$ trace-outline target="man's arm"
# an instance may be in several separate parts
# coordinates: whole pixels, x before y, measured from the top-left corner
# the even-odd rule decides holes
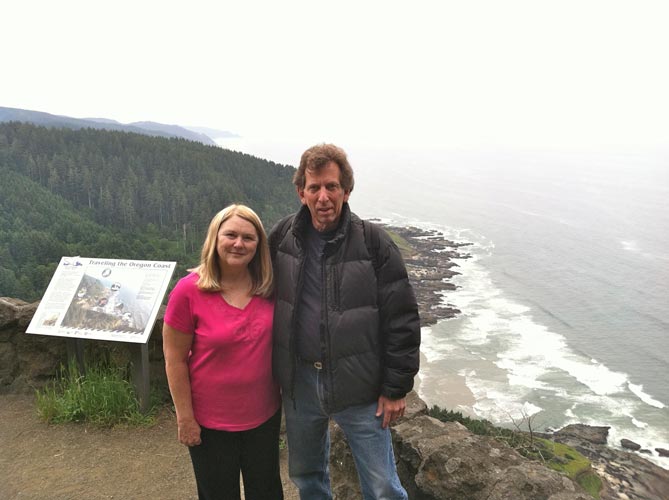
[[[413,388],[414,378],[418,371],[420,358],[420,322],[415,294],[409,281],[405,265],[398,248],[386,232],[377,228],[379,236],[377,279],[381,337],[383,344],[383,361],[384,371],[379,406],[388,409],[390,422],[404,413],[406,394]],[[384,414],[384,424],[386,419]]]

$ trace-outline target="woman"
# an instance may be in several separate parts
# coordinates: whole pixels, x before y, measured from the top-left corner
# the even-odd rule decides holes
[[[176,410],[179,441],[189,447],[200,499],[240,499],[239,476],[241,470],[246,500],[283,498],[279,467],[280,394],[272,376],[271,359],[273,304],[271,299],[273,276],[266,235],[260,219],[249,207],[232,204],[215,215],[210,224],[203,247],[199,266],[179,281],[171,293],[164,318],[163,339],[167,378]]]

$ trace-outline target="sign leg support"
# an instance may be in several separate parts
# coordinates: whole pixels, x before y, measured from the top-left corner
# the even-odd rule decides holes
[[[77,366],[80,374],[85,374],[84,355],[84,340],[77,338],[66,338],[66,347],[68,362],[72,361],[76,361]]]
[[[150,394],[149,371],[148,341],[147,343],[135,344],[131,347],[132,352],[133,382],[139,401],[140,407],[140,411],[145,414],[149,413],[150,405]]]

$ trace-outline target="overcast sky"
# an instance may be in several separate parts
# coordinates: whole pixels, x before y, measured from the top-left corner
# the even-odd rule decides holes
[[[229,130],[242,135],[306,144],[324,141],[375,145],[441,146],[448,148],[527,147],[599,148],[620,145],[631,146],[668,145],[669,130],[669,4],[665,1],[402,1],[323,1],[183,0],[52,1],[23,0],[2,2],[0,105],[79,117],[105,117],[125,123],[142,120]]]

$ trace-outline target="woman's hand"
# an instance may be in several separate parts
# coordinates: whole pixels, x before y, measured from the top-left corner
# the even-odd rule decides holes
[[[189,447],[201,444],[201,435],[200,437],[201,429],[194,417],[189,419],[185,419],[177,422],[178,426],[178,438],[181,443]]]

